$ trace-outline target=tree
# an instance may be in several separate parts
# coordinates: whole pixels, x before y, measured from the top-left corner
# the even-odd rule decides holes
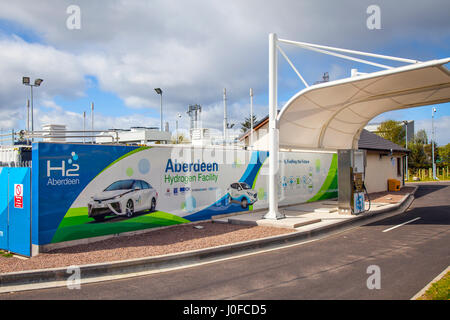
[[[417,132],[414,137],[414,141],[412,143],[408,143],[408,148],[411,152],[408,158],[409,166],[419,168],[430,167],[432,160],[432,146],[431,141],[429,141],[425,130],[422,129]],[[435,142],[435,160],[438,160],[440,157],[441,148],[438,148]]]
[[[432,161],[432,144],[430,140],[430,143],[425,145],[423,145],[424,151],[426,154],[429,160],[430,165]],[[434,144],[434,157],[435,161],[439,159],[440,155],[439,154],[439,146],[438,148],[436,141]]]
[[[428,139],[426,131],[424,129],[420,129],[416,134],[414,138],[415,142],[425,145],[428,144]]]
[[[189,140],[183,133],[179,133],[178,136],[178,143],[180,143],[180,144],[188,142]],[[176,136],[172,136],[171,143],[172,144],[177,144],[177,136],[175,135]]]
[[[227,129],[232,129],[233,128],[235,124],[233,123],[227,123]]]
[[[401,146],[405,146],[405,131],[403,126],[400,122],[392,120],[388,120],[383,122],[378,126],[377,131],[376,133],[383,138],[391,141]]]
[[[426,154],[424,149],[424,145],[420,143],[414,141],[414,142],[408,144],[408,148],[410,151],[410,153],[408,157],[408,165],[412,168],[421,168],[425,167],[429,165],[429,162],[427,154]]]
[[[438,149],[440,157],[442,163],[446,165],[450,164],[450,143],[447,144],[447,145],[439,147]]]
[[[250,116],[246,118],[245,117],[245,121],[241,123],[241,131],[244,133],[249,130],[251,129],[251,116]],[[257,119],[255,115],[253,115],[253,123],[254,125],[257,121]]]

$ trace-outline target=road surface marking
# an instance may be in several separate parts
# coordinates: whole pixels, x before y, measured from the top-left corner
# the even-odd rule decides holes
[[[416,218],[403,223],[387,229],[386,229],[381,232],[387,232],[402,226],[417,220],[422,218],[420,217],[418,217]]]

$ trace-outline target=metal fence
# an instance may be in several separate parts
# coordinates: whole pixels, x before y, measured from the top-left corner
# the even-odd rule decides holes
[[[0,161],[0,167],[27,167],[31,168],[32,166],[32,162],[31,160],[29,161],[18,161],[4,162]]]
[[[433,180],[433,177],[432,168],[423,168],[419,169],[411,169],[407,171],[409,171],[409,175],[410,181],[420,181]],[[436,167],[436,177],[440,180],[450,180],[450,167],[448,166],[444,166],[442,167]]]

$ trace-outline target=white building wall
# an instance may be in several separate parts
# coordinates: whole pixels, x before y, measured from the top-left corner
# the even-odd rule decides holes
[[[392,156],[388,155],[382,155],[380,158],[380,152],[367,151],[367,163],[365,179],[365,184],[367,189],[369,193],[387,191],[388,185],[388,179],[396,179],[400,181],[403,187],[403,161],[402,156],[394,153]],[[401,174],[399,176],[397,168],[400,163],[400,170],[399,170]]]
[[[268,123],[261,127],[253,133],[253,145],[254,149],[259,150],[268,150],[269,146]],[[245,139],[245,145],[250,147],[251,143],[251,135],[248,135]]]
[[[403,156],[400,154],[387,155],[387,152],[379,151],[367,151],[367,163],[365,179],[365,184],[369,193],[387,191],[388,187],[388,179],[398,179],[403,187]],[[268,150],[269,145],[268,124],[266,124],[254,132],[253,143],[254,149],[259,150]],[[250,140],[250,134],[244,141],[246,146],[251,145]],[[400,164],[399,172],[402,174],[398,175],[397,168],[399,163]],[[381,158],[379,154],[383,154]],[[399,159],[400,163],[397,159]]]

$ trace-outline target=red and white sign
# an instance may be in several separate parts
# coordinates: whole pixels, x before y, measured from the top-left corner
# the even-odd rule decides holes
[[[23,209],[23,184],[14,184],[14,208],[18,208]]]

